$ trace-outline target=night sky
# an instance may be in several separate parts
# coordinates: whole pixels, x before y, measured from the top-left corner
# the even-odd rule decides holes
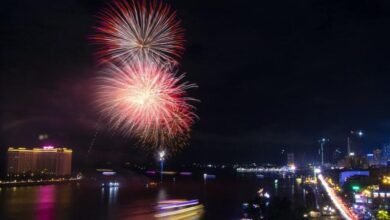
[[[181,61],[180,72],[188,73],[186,79],[199,85],[198,89],[191,90],[190,95],[202,101],[195,104],[200,118],[194,126],[189,146],[173,157],[176,161],[199,162],[215,161],[220,162],[283,162],[286,157],[280,151],[294,152],[298,158],[311,159],[315,156],[319,145],[317,141],[322,135],[331,139],[327,149],[346,148],[346,136],[351,129],[362,129],[365,133],[362,143],[366,152],[390,141],[390,54],[390,2],[383,0],[318,0],[288,1],[284,0],[266,1],[179,1],[166,1],[175,9],[186,31],[186,51]],[[92,79],[100,73],[93,54],[96,48],[88,39],[97,23],[97,13],[108,1],[97,0],[35,1],[14,1],[3,2],[0,9],[1,75],[1,122],[0,133],[2,152],[9,146],[25,145],[30,146],[41,144],[37,138],[40,133],[47,133],[51,144],[71,147],[80,154],[86,152],[97,127],[103,127],[93,106]],[[138,160],[149,153],[134,146],[134,141],[103,129],[98,133],[94,148],[95,157],[111,160]]]

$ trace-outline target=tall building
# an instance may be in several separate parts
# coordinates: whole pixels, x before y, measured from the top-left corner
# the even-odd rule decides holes
[[[20,174],[29,172],[42,174],[45,175],[51,175],[62,176],[71,175],[72,150],[65,148],[55,148],[51,146],[45,146],[47,147],[29,149],[20,147],[18,148],[14,148],[12,147],[8,148],[8,158],[7,173],[12,175],[13,174]]]
[[[382,149],[383,157],[384,161],[386,162],[390,160],[390,143],[386,143],[388,144],[384,144]]]
[[[379,149],[375,149],[373,152],[374,160],[375,165],[380,165],[382,160],[381,153],[383,152]]]
[[[370,153],[366,155],[367,163],[368,161],[369,166],[375,166],[376,164],[375,163],[374,154],[372,153]]]
[[[351,155],[349,156],[348,156],[344,159],[339,161],[338,166],[340,166],[349,169],[367,169],[369,166],[368,162],[366,157],[364,157],[357,155]],[[372,154],[371,156],[370,154],[368,159],[373,159],[374,155]]]
[[[368,161],[369,166],[380,166],[383,164],[382,155],[382,151],[380,149],[376,149],[372,151],[374,152],[372,153],[370,153],[366,155],[367,163]]]
[[[294,153],[288,153],[287,156],[287,165],[290,166],[295,164],[294,159]]]

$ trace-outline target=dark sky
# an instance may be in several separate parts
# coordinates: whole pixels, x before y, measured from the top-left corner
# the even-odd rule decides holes
[[[318,149],[317,139],[324,136],[332,139],[327,148],[345,147],[347,133],[352,129],[363,129],[366,134],[362,141],[366,152],[390,140],[390,61],[390,2],[383,0],[310,0],[296,1],[278,0],[240,1],[236,0],[212,1],[179,1],[168,1],[177,12],[186,31],[186,51],[181,61],[180,72],[187,72],[187,80],[198,84],[199,88],[191,91],[191,95],[201,100],[197,105],[200,119],[194,126],[190,145],[173,157],[179,160],[232,162],[236,161],[281,162],[286,158],[280,154],[281,149],[296,153],[298,157],[312,158]],[[98,74],[99,69],[93,56],[95,49],[88,38],[93,32],[92,26],[98,21],[95,16],[108,1],[97,0],[35,1],[22,1],[15,0],[2,3],[0,28],[1,56],[1,147],[5,149],[12,145],[36,145],[38,133],[48,133],[52,143],[69,146],[80,152],[86,152],[96,129],[98,118],[92,105],[91,79]],[[138,159],[146,152],[134,150],[133,141],[102,130],[96,138],[96,152],[106,152],[100,157]]]

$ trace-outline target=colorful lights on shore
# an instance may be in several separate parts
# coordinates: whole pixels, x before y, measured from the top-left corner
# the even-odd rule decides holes
[[[390,176],[383,176],[382,181],[383,184],[386,185],[390,185]]]
[[[52,146],[44,146],[41,148],[35,148],[17,147],[10,147],[8,148],[8,152],[30,152],[34,153],[41,152],[57,152],[72,153],[72,150],[67,148],[56,148]]]
[[[46,150],[51,150],[55,148],[52,146],[43,146],[43,149]]]

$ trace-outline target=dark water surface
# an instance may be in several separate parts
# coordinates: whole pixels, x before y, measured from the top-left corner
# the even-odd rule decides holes
[[[88,219],[154,219],[156,205],[158,201],[168,199],[199,199],[204,206],[204,213],[201,219],[239,219],[242,213],[242,203],[251,199],[255,196],[258,189],[263,187],[273,197],[286,198],[290,199],[292,208],[301,205],[302,191],[293,178],[271,177],[260,179],[253,176],[237,176],[230,178],[218,178],[204,182],[203,178],[180,179],[173,182],[172,179],[167,178],[162,186],[146,188],[144,184],[132,184],[130,179],[120,181],[121,185],[117,188],[101,188],[99,181],[56,185],[1,188],[0,195],[0,219],[31,219],[35,220]],[[275,184],[275,179],[279,180]]]

